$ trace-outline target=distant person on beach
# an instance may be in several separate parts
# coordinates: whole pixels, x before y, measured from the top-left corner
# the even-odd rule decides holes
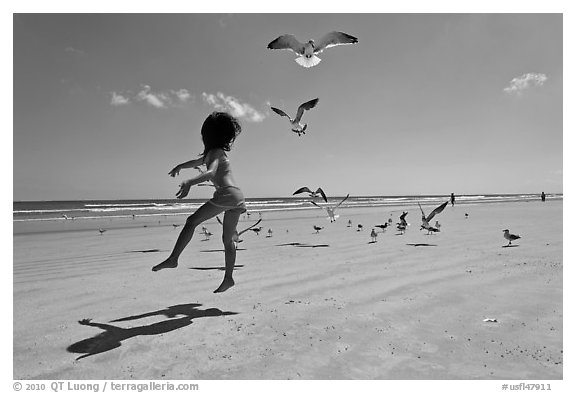
[[[454,206],[455,202],[455,197],[454,193],[451,193],[450,200],[452,206]]]
[[[225,112],[214,112],[207,117],[202,126],[201,132],[204,150],[200,157],[178,165],[168,173],[173,177],[178,175],[180,170],[186,168],[194,168],[204,164],[207,170],[195,177],[181,183],[180,189],[176,195],[179,200],[188,195],[191,186],[207,181],[212,181],[216,189],[212,198],[195,211],[192,215],[187,218],[186,223],[182,229],[171,254],[166,260],[151,269],[157,271],[167,268],[176,268],[178,264],[178,258],[192,238],[195,228],[203,222],[224,212],[222,241],[225,249],[225,273],[223,281],[214,293],[223,292],[234,285],[234,281],[232,277],[236,256],[236,248],[234,242],[234,236],[237,232],[237,225],[240,215],[246,212],[244,197],[241,190],[237,186],[232,174],[230,162],[226,154],[241,131],[241,127],[237,119]]]
[[[546,196],[544,192],[541,193],[541,198],[542,202],[545,202]]]

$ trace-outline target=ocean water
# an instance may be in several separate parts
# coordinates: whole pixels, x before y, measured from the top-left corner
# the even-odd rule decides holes
[[[31,201],[13,202],[13,222],[55,221],[72,220],[85,220],[101,218],[124,218],[187,215],[191,214],[207,200],[200,200],[190,199],[188,200],[118,200],[70,201]],[[369,207],[392,207],[400,209],[415,206],[419,203],[423,205],[435,205],[450,199],[447,195],[420,195],[418,196],[351,196],[341,205],[339,209]],[[318,209],[305,197],[279,197],[277,198],[247,198],[246,203],[248,212],[284,211]],[[457,195],[456,204],[500,203],[504,202],[533,201],[540,201],[540,194],[493,194],[489,195]],[[557,200],[563,198],[563,194],[547,194],[547,200]],[[329,198],[329,204],[335,204],[342,200],[342,197]],[[323,201],[316,199],[317,203],[322,205]]]

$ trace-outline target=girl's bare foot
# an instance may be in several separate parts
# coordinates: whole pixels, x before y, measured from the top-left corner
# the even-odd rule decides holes
[[[233,279],[231,278],[227,278],[225,277],[223,281],[220,285],[214,292],[214,293],[218,293],[226,291],[226,290],[235,285],[235,283]]]
[[[174,260],[170,258],[168,258],[168,259],[161,263],[157,265],[152,268],[152,271],[158,271],[167,268],[175,268],[179,265],[178,264],[177,260]]]

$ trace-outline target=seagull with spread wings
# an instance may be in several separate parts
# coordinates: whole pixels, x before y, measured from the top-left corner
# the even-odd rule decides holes
[[[306,128],[308,124],[300,122],[303,114],[305,110],[313,109],[317,104],[320,98],[316,98],[299,105],[295,118],[293,119],[287,114],[283,111],[275,107],[271,107],[271,110],[283,117],[287,117],[290,122],[292,131],[296,133],[300,136],[305,133]]]
[[[323,201],[328,202],[324,191],[319,187],[316,191],[312,191],[307,187],[301,187],[292,194],[292,195],[296,195],[304,192],[308,193],[310,197],[314,198],[320,195],[325,200]]]
[[[408,223],[407,222],[405,218],[408,213],[409,212],[405,211],[400,215],[400,221],[401,222],[397,223],[397,228],[401,233],[399,234],[404,234],[407,228],[410,224]]]
[[[349,44],[354,44],[358,42],[358,38],[343,32],[334,31],[325,35],[316,42],[313,40],[303,43],[299,42],[294,35],[288,34],[280,36],[268,44],[267,49],[282,49],[291,50],[299,56],[294,60],[300,65],[306,68],[309,68],[315,66],[320,63],[321,59],[315,55],[322,53],[323,50],[334,46]]]
[[[425,229],[427,230],[429,235],[432,232],[440,232],[439,228],[431,226],[430,222],[436,214],[438,214],[442,212],[449,202],[450,201],[447,201],[442,204],[436,208],[427,216],[425,214],[419,202],[418,204],[420,208],[422,215],[422,222],[420,230]]]
[[[240,238],[241,235],[249,230],[250,230],[257,226],[262,220],[263,219],[259,219],[258,221],[247,228],[239,232],[238,231],[233,235],[232,239],[234,242],[237,249],[238,243],[243,242]],[[223,224],[223,223],[217,215],[217,220],[222,226]]]
[[[328,215],[331,222],[335,222],[336,220],[339,216],[335,214],[336,209],[341,206],[343,202],[347,200],[349,196],[349,193],[344,199],[334,206],[322,206],[313,201],[310,201],[311,203],[320,208],[325,209]]]

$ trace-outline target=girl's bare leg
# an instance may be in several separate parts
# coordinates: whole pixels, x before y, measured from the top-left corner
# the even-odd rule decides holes
[[[166,260],[152,268],[152,271],[156,271],[168,268],[176,268],[178,265],[178,258],[192,238],[195,228],[203,222],[221,213],[224,209],[207,202],[195,211],[186,221],[186,223],[181,231],[171,254]]]
[[[233,239],[233,237],[237,230],[237,225],[241,213],[237,210],[230,210],[225,212],[223,223],[223,233],[222,238],[225,251],[225,273],[223,281],[219,287],[213,292],[215,293],[224,292],[235,284],[232,277],[236,258],[236,248]]]

